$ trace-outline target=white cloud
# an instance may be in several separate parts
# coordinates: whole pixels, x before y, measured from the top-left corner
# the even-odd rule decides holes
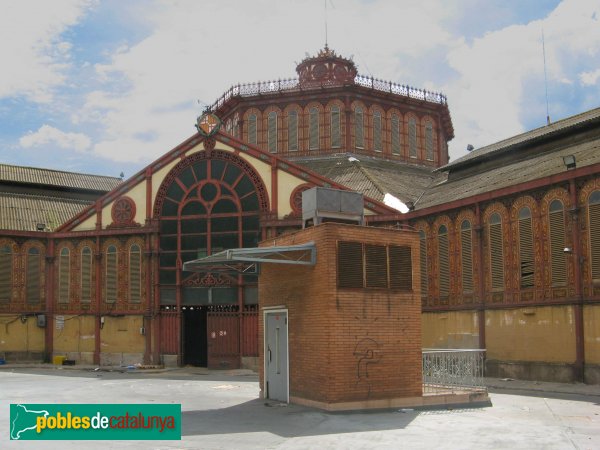
[[[30,132],[19,139],[20,146],[26,148],[46,146],[47,147],[55,145],[62,149],[73,150],[82,152],[90,148],[91,144],[90,138],[81,133],[67,133],[48,125],[44,124],[37,132]]]
[[[2,66],[0,73],[0,98],[23,96],[35,102],[46,103],[52,100],[53,88],[65,82],[65,72],[68,67],[71,44],[61,38],[61,34],[68,28],[79,21],[85,9],[90,4],[90,0],[70,0],[36,1],[21,0],[4,2],[0,16],[0,59]]]
[[[597,83],[598,79],[600,79],[600,69],[597,70],[588,72],[582,72],[580,75],[580,79],[583,85],[589,86],[594,85]]]

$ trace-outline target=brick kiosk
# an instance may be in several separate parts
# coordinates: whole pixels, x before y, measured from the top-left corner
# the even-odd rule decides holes
[[[262,264],[259,280],[259,358],[261,398],[274,398],[269,393],[269,371],[276,359],[278,366],[273,373],[289,374],[287,399],[291,402],[331,410],[343,410],[422,405],[421,313],[418,234],[414,232],[334,223],[325,223],[320,225],[263,242],[260,246],[288,246],[314,242],[316,247],[316,266],[300,266],[277,264]],[[269,344],[265,338],[265,321],[271,310],[283,326],[283,317],[287,318],[287,334]],[[288,343],[287,362],[273,357],[274,348],[286,344],[285,337]]]

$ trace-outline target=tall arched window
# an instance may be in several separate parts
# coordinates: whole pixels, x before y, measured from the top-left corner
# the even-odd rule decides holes
[[[84,246],[81,251],[81,303],[90,303],[92,294],[92,252],[89,246]]]
[[[400,124],[400,120],[398,114],[393,114],[391,118],[391,150],[392,154],[396,155],[400,155],[401,151],[401,141]]]
[[[316,106],[309,109],[309,149],[314,150],[319,149],[319,110]]]
[[[549,206],[549,216],[548,220],[549,226],[549,232],[551,264],[551,278],[553,286],[564,286],[566,283],[566,256],[564,252],[565,244],[565,232],[564,209],[561,200],[553,200]]]
[[[288,151],[298,151],[298,112],[295,110],[293,110],[288,112]]]
[[[26,302],[29,304],[38,304],[41,300],[41,251],[37,248],[33,247],[28,250],[26,264]]]
[[[12,275],[13,257],[10,245],[0,246],[0,304],[6,304],[10,302],[12,294]]]
[[[409,157],[413,158],[417,158],[417,130],[416,119],[410,116],[408,124],[408,131]]]
[[[380,111],[375,111],[373,115],[373,147],[374,151],[381,152],[383,147],[382,140],[382,117]]]
[[[105,277],[105,299],[106,303],[115,303],[117,300],[118,269],[118,257],[116,245],[109,245],[106,252]]]
[[[464,220],[461,224],[461,232],[460,236],[461,242],[461,251],[462,273],[463,292],[473,292],[473,275],[472,252],[472,230],[470,220]]]
[[[341,119],[340,108],[337,106],[332,106],[330,116],[331,122],[331,131],[330,129],[331,137],[331,148],[341,148]]]
[[[133,303],[137,303],[141,302],[141,272],[142,268],[141,253],[141,248],[137,243],[130,246],[129,255],[129,301]]]
[[[434,159],[434,155],[433,132],[433,126],[431,122],[427,121],[425,125],[425,138],[426,160],[433,161]]]
[[[273,153],[277,153],[277,131],[278,133],[277,124],[277,114],[275,111],[271,111],[268,115],[267,119],[268,123],[267,135],[268,147],[269,152]]]
[[[69,249],[65,247],[61,249],[59,259],[58,276],[58,303],[69,303],[70,285],[70,253]]]
[[[520,268],[520,284],[521,288],[530,288],[534,286],[534,257],[533,242],[532,217],[530,209],[527,207],[522,207],[519,212],[519,220],[518,224],[519,230],[519,246]]]
[[[448,231],[446,225],[441,225],[438,230],[438,248],[439,270],[439,293],[441,298],[449,296],[450,277],[449,262],[449,246]]]
[[[256,145],[257,143],[257,116],[254,114],[250,114],[248,117],[248,143]]]
[[[420,243],[419,241],[420,260],[421,282],[421,296],[426,297],[428,293],[428,282],[427,259],[427,243],[425,231],[421,230],[419,232]]]
[[[489,238],[490,260],[492,290],[500,290],[504,289],[503,251],[502,224],[501,216],[497,213],[493,213],[490,217],[489,222],[488,234]]]
[[[590,245],[590,255],[592,278],[595,281],[600,281],[600,191],[594,191],[590,196],[588,202],[589,231]]]
[[[364,121],[363,112],[361,108],[357,107],[354,114],[355,124],[355,147],[359,149],[364,149]]]

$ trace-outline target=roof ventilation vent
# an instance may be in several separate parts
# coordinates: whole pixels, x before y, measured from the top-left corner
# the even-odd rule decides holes
[[[332,222],[364,225],[364,208],[363,195],[357,192],[340,190],[320,187],[315,187],[302,192],[302,210],[303,228],[320,224],[324,222]]]

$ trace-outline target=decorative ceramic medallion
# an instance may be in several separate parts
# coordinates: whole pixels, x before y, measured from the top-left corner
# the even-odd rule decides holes
[[[214,113],[207,112],[198,117],[196,127],[199,133],[208,138],[218,132],[222,123],[220,119]]]

